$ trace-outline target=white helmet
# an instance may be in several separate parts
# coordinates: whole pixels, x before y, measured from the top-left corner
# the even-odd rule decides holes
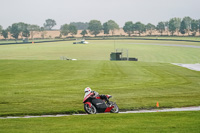
[[[88,88],[85,88],[84,92],[86,93],[90,92],[89,93],[92,91],[91,88],[87,87]]]

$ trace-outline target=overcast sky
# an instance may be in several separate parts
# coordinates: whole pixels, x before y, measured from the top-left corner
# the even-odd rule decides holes
[[[200,0],[0,0],[0,25],[6,28],[14,23],[18,22],[22,22],[30,24],[36,24],[40,26],[44,24],[46,19],[50,18],[56,20],[57,26],[53,28],[59,29],[61,25],[72,22],[88,22],[93,19],[99,20],[103,23],[111,19],[118,23],[120,27],[124,26],[125,22],[130,21],[136,22],[139,21],[145,24],[150,23],[157,25],[158,22],[163,21],[167,21],[171,18],[176,17],[184,18],[182,17],[189,16],[194,19],[200,19]]]

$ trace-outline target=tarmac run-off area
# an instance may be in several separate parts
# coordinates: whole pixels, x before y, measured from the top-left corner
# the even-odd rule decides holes
[[[193,64],[186,64],[176,63],[172,63],[173,65],[177,65],[183,67],[193,70],[198,71],[200,71],[200,64],[199,63]]]

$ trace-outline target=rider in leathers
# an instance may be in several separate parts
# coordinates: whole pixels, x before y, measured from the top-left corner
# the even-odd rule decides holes
[[[99,95],[99,93],[95,91],[92,91],[91,88],[87,87],[86,89],[85,87],[85,94],[84,99],[88,94],[93,93],[95,94],[91,97],[95,97],[94,98],[98,96],[100,96],[101,99],[105,99],[110,106],[110,104],[109,100],[106,95]]]

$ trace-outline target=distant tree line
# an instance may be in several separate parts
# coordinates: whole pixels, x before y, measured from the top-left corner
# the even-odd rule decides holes
[[[45,30],[50,30],[56,25],[56,21],[52,19],[47,19],[45,23],[44,22],[43,27],[41,27],[37,25],[32,24],[28,24],[21,22],[12,24],[12,25],[5,29],[2,29],[2,27],[0,24],[0,33],[6,40],[8,37],[8,33],[10,33],[12,37],[16,39],[17,40],[19,36],[27,38],[30,37],[33,39],[35,32],[35,31],[39,31],[42,32],[42,36],[43,35]]]
[[[182,19],[180,18],[171,18],[169,21],[163,22],[164,21],[158,22],[157,26],[150,23],[146,24],[146,25],[140,22],[133,23],[132,21],[126,21],[123,27],[124,32],[128,34],[130,36],[133,34],[138,34],[139,36],[144,33],[151,36],[153,32],[157,31],[158,32],[162,35],[167,32],[167,35],[172,35],[172,36],[176,33],[180,34],[180,33],[184,36],[185,34],[190,35],[191,32],[193,36],[196,36],[197,31],[198,32],[200,33],[200,19],[196,20],[191,18],[187,16]],[[119,29],[119,25],[113,20],[109,20],[106,22],[102,24],[99,20],[92,20],[88,23],[87,21],[86,23],[80,22],[72,22],[69,24],[63,24],[60,28],[60,37],[65,36],[69,34],[72,36],[76,35],[78,30],[82,30],[81,35],[85,36],[88,34],[88,30],[92,35],[96,36],[100,33],[102,32],[106,35],[110,34],[110,32],[113,36],[115,31]],[[6,40],[8,37],[8,33],[10,33],[12,37],[16,39],[17,40],[19,36],[28,38],[29,37],[33,38],[35,32],[33,31],[38,31],[42,32],[42,37],[44,37],[45,31],[48,30],[52,30],[52,28],[56,25],[56,21],[52,19],[47,19],[43,25],[42,27],[35,25],[28,24],[21,22],[12,24],[12,25],[5,29],[4,30],[0,24],[0,33]]]
[[[158,24],[156,25],[152,25],[154,24],[148,23],[147,25],[140,23],[142,22],[136,22],[135,25],[132,21],[126,22],[123,28],[124,31],[130,36],[135,33],[140,35],[140,34],[145,32],[149,35],[152,35],[153,31],[158,31],[162,36],[163,32],[167,32],[167,35],[171,35],[173,36],[175,32],[180,33],[183,35],[185,35],[187,32],[188,36],[191,31],[192,33],[192,35],[195,36],[197,32],[200,32],[200,18],[199,20],[195,20],[189,17],[184,17],[183,19],[174,17],[176,18],[172,18],[168,21],[164,22],[158,22]]]

